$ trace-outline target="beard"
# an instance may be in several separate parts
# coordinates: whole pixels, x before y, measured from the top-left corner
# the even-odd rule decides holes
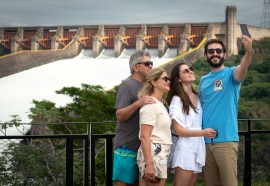
[[[207,61],[210,65],[210,66],[215,68],[219,67],[224,63],[225,59],[224,57],[216,56],[211,56],[209,59],[207,56]],[[220,60],[216,63],[212,62],[213,57],[214,58],[218,58]]]

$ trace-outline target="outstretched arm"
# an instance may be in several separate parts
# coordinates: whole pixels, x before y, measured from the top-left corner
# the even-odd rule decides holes
[[[244,57],[243,57],[241,62],[240,65],[237,66],[234,72],[235,73],[235,77],[237,81],[242,81],[244,79],[247,72],[247,71],[252,59],[252,39],[249,37],[245,35],[242,35],[242,42],[244,46],[246,52],[245,53]]]

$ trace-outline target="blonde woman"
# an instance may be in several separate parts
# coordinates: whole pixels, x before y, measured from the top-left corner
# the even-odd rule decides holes
[[[170,88],[170,79],[167,75],[166,71],[161,68],[156,68],[149,71],[146,77],[146,81],[143,87],[138,94],[139,99],[147,95],[152,96],[156,103],[144,105],[140,110],[140,126],[139,137],[141,141],[137,156],[137,162],[139,167],[140,173],[140,179],[139,181],[141,186],[155,185],[160,186],[164,186],[166,182],[167,176],[167,162],[168,156],[170,152],[172,142],[171,137],[171,120],[166,108],[163,103],[163,98],[164,94],[168,92]]]

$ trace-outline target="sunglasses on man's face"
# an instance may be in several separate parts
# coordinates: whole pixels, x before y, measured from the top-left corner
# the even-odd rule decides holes
[[[185,74],[192,72],[194,72],[194,71],[193,67],[189,67],[189,68],[183,70],[180,74],[180,75],[184,73]]]
[[[209,49],[208,48],[207,53],[212,55],[213,54],[216,52],[217,54],[221,54],[223,51],[223,49],[217,48],[215,49]]]
[[[160,79],[164,80],[166,82],[170,81],[170,78],[166,76],[164,77],[158,79]]]
[[[151,65],[152,67],[153,65],[153,61],[148,61],[144,62],[140,62],[135,64],[142,64],[147,67]]]

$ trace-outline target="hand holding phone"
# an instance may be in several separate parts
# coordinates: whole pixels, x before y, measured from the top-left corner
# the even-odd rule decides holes
[[[240,28],[241,28],[242,35],[246,35],[246,36],[250,37],[250,35],[246,24],[240,24]]]

